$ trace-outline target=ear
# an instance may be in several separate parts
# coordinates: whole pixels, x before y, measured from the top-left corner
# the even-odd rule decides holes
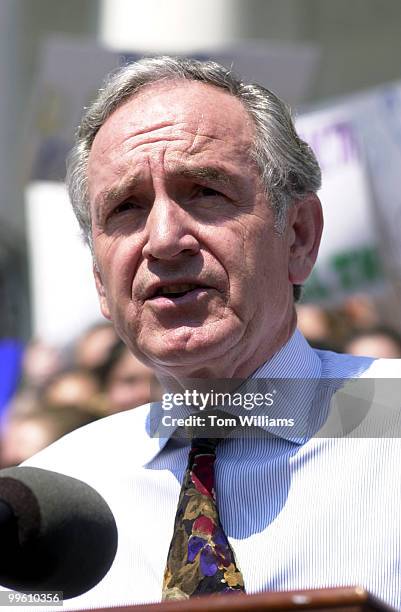
[[[111,316],[107,300],[105,288],[99,271],[97,266],[94,261],[92,268],[99,300],[101,310],[102,314],[106,319],[111,320]]]
[[[294,284],[303,284],[311,272],[317,257],[323,226],[323,217],[321,204],[317,195],[313,193],[309,193],[303,198],[296,201],[291,208],[289,212],[288,228],[289,232],[289,280]]]

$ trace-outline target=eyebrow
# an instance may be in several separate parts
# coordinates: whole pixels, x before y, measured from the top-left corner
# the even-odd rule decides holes
[[[133,175],[125,179],[121,184],[104,190],[99,193],[96,199],[97,204],[95,213],[97,220],[101,219],[105,212],[107,212],[109,206],[114,202],[124,199],[131,189],[133,189],[138,182],[138,178]]]
[[[225,185],[231,183],[234,177],[224,171],[212,166],[202,166],[196,167],[180,166],[176,166],[173,171],[168,173],[171,177],[179,177],[197,180],[208,180],[214,183]],[[99,194],[97,198],[98,205],[96,209],[96,218],[101,219],[104,213],[113,202],[123,200],[135,186],[139,181],[137,175],[131,175],[119,185],[106,189]]]
[[[180,166],[174,170],[173,175],[181,176],[185,178],[194,179],[205,180],[211,180],[211,181],[223,184],[228,184],[230,181],[230,176],[225,172],[215,167],[211,166],[197,167]]]

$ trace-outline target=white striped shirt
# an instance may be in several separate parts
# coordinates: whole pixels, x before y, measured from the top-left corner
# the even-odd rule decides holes
[[[389,604],[401,610],[401,447],[399,437],[374,436],[376,429],[362,429],[370,419],[377,426],[375,410],[364,416],[360,438],[354,426],[352,435],[331,435],[344,429],[344,407],[353,393],[357,400],[359,391],[344,393],[340,402],[334,403],[324,429],[318,436],[311,436],[326,420],[324,401],[334,379],[363,378],[401,378],[401,361],[359,358],[311,349],[297,331],[284,347],[254,374],[259,378],[297,378],[311,383],[292,388],[289,400],[294,420],[308,423],[307,436],[294,436],[290,428],[266,431],[263,437],[226,439],[217,447],[216,488],[221,521],[232,545],[244,577],[247,592],[317,588],[335,586],[360,585]],[[88,593],[64,603],[64,609],[92,608],[160,601],[163,575],[182,479],[187,463],[188,443],[172,438],[151,438],[147,433],[149,408],[144,407],[108,417],[70,434],[29,460],[27,464],[58,471],[85,481],[101,493],[112,509],[119,530],[119,547],[113,566],[103,580]],[[396,397],[389,409],[391,425],[398,421],[398,401]],[[319,381],[327,379],[330,384],[321,390]],[[375,408],[381,410],[380,396]]]

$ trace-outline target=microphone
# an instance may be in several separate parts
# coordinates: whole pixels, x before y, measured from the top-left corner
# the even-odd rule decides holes
[[[116,554],[118,537],[115,520],[109,506],[97,491],[79,480],[64,475],[38,468],[22,466],[0,470],[0,585],[19,591],[63,591],[64,599],[75,597],[89,590],[103,578],[110,568]]]

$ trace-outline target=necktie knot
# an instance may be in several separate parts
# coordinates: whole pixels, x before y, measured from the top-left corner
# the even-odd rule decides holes
[[[188,477],[197,490],[204,495],[208,495],[215,499],[214,478],[214,465],[216,457],[216,449],[219,439],[193,438],[189,455],[188,468],[187,466]]]
[[[190,453],[194,453],[198,452],[200,454],[205,454],[209,453],[211,454],[215,454],[216,448],[221,440],[218,438],[203,438],[197,437],[192,439]]]

